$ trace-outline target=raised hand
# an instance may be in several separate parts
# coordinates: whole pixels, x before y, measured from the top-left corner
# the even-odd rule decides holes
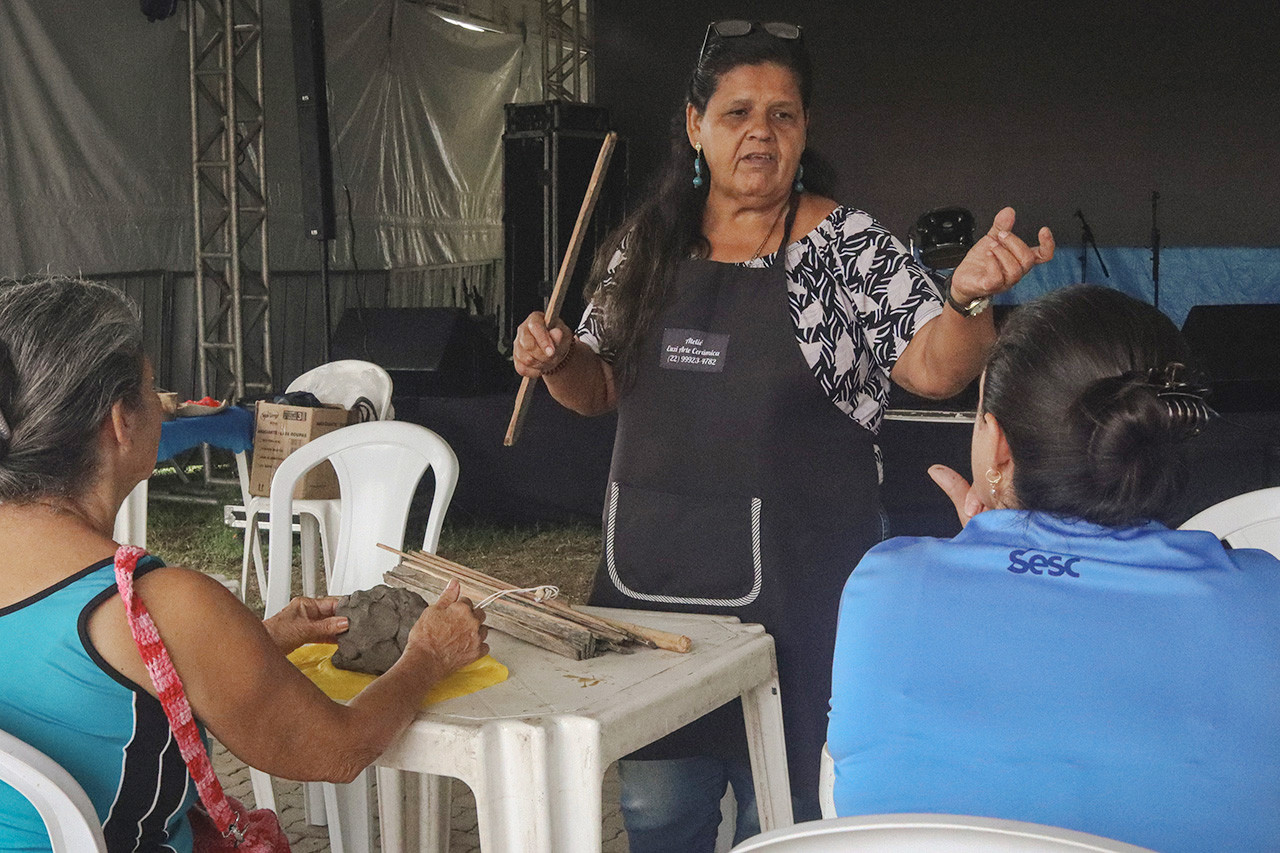
[[[947,466],[933,465],[928,470],[929,476],[950,498],[955,508],[962,527],[966,526],[970,518],[988,509],[978,492],[962,475]]]
[[[987,235],[977,241],[954,271],[951,280],[951,293],[954,300],[962,304],[1010,290],[1031,268],[1052,259],[1056,244],[1051,231],[1047,226],[1039,229],[1037,247],[1030,247],[1012,232],[1015,221],[1015,210],[1011,207],[1006,207],[997,214]]]

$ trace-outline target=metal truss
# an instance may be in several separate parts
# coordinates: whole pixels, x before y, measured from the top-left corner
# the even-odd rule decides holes
[[[592,41],[591,0],[542,0],[542,34],[544,99],[580,102],[591,102],[594,95],[594,78]]]
[[[262,0],[189,0],[188,15],[194,235],[194,271],[201,393],[221,399],[272,390],[268,294],[269,284],[264,152]]]

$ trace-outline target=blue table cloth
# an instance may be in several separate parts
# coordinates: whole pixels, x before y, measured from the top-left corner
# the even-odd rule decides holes
[[[250,410],[238,407],[230,407],[216,415],[180,418],[162,423],[162,432],[157,456],[159,460],[167,460],[182,452],[205,443],[237,453],[251,449],[253,444],[254,414]]]

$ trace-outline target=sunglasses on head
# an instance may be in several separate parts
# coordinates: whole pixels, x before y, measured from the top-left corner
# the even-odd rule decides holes
[[[712,33],[721,39],[746,36],[759,28],[775,38],[791,41],[801,39],[801,26],[784,22],[758,22],[743,20],[724,20],[711,22],[707,29],[699,56],[699,63],[704,56]]]

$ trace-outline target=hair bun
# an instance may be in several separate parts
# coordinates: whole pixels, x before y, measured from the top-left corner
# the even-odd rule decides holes
[[[1093,491],[1098,505],[1119,511],[1120,507],[1137,508],[1139,517],[1159,517],[1160,509],[1175,501],[1186,474],[1175,445],[1181,436],[1180,422],[1171,416],[1170,407],[1143,375],[1128,374],[1096,381],[1087,387],[1078,400],[1077,413],[1083,421],[1081,435],[1088,436],[1081,462],[1083,479]]]
[[[1125,375],[1095,381],[1084,390],[1079,400],[1078,408],[1086,423],[1088,441],[1086,450],[1089,461],[1100,470],[1129,467],[1130,460],[1136,463],[1154,449],[1170,444],[1173,438],[1168,409],[1144,377]]]

